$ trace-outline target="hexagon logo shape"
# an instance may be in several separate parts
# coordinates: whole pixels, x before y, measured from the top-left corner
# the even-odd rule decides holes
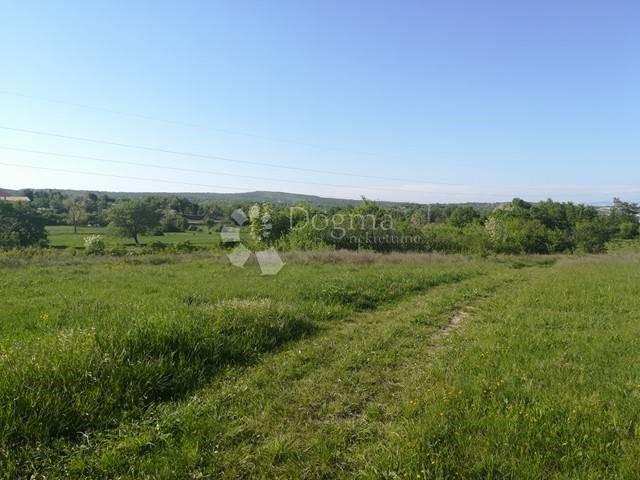
[[[232,212],[231,217],[238,227],[232,227],[226,226],[222,228],[220,235],[222,244],[236,243],[238,244],[227,256],[231,264],[237,267],[243,268],[253,253],[253,252],[242,243],[240,235],[241,231],[241,227],[251,220],[252,222],[257,221],[259,225],[260,237],[258,240],[265,240],[271,233],[272,228],[271,221],[271,217],[269,211],[263,212],[259,205],[253,205],[249,211],[249,215],[246,215],[242,209],[237,209]],[[258,263],[262,275],[276,275],[283,268],[285,264],[277,251],[272,248],[255,253]]]

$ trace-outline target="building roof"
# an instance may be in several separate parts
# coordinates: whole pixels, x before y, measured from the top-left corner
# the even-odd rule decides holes
[[[10,196],[0,195],[0,200],[8,201],[13,202],[30,202],[31,200],[26,196]]]

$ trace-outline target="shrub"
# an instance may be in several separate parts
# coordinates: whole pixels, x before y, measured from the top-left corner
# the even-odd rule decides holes
[[[189,226],[187,221],[184,216],[171,209],[165,209],[162,213],[162,217],[159,228],[160,232],[183,232],[187,230]]]
[[[476,220],[479,220],[480,216],[479,212],[474,208],[470,206],[457,206],[452,212],[448,219],[449,224],[455,227],[462,228],[472,223]]]
[[[325,238],[325,232],[314,229],[311,224],[309,224],[293,229],[280,243],[280,247],[292,250],[327,250],[332,248]]]
[[[587,253],[601,253],[606,251],[606,242],[609,240],[610,234],[609,230],[604,222],[599,219],[593,219],[595,220],[583,221],[576,223],[575,236],[576,245],[582,250]]]
[[[177,252],[182,253],[188,253],[193,251],[197,249],[190,241],[183,241],[177,243],[173,245],[173,249]]]
[[[423,228],[422,233],[424,240],[424,249],[427,251],[432,251],[444,253],[458,253],[465,252],[465,241],[462,229],[443,224],[430,224]]]
[[[638,237],[639,229],[639,224],[636,222],[624,222],[619,225],[618,230],[618,234],[619,238],[624,239],[633,239]]]
[[[101,235],[91,235],[84,238],[84,242],[85,252],[88,255],[104,255],[105,251],[105,246],[104,237]]]
[[[535,253],[542,254],[549,253],[551,240],[549,238],[548,231],[539,220],[512,216],[492,217],[486,221],[485,228],[490,239],[494,251],[498,253],[514,254],[527,253]]]
[[[154,241],[152,242],[151,242],[145,246],[145,251],[150,253],[154,253],[161,252],[167,249],[168,245],[167,244],[160,241]]]

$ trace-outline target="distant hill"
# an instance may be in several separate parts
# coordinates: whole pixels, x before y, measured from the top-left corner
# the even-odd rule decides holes
[[[285,205],[304,204],[312,206],[346,206],[358,204],[361,200],[334,198],[283,192],[261,191],[238,193],[188,192],[118,192],[87,190],[50,189],[31,189],[35,191],[58,191],[67,196],[76,196],[91,193],[98,195],[107,195],[115,199],[177,196],[187,198],[193,201],[205,201],[209,200],[232,203],[237,202],[266,202]],[[497,203],[466,202],[460,205],[471,205],[480,210],[490,210],[496,207]],[[400,207],[404,206],[411,207],[422,205],[417,203],[380,201],[380,205]],[[13,195],[23,195],[25,189],[18,190],[0,189],[0,194]]]
[[[33,191],[49,190],[58,191],[65,195],[74,196],[90,193],[98,195],[107,195],[115,199],[132,198],[164,197],[173,196],[188,198],[193,201],[202,201],[209,200],[229,202],[264,202],[288,204],[305,203],[311,205],[320,205],[339,206],[356,204],[360,201],[349,199],[327,198],[309,195],[280,192],[260,191],[241,193],[186,192],[119,192],[88,190],[44,189],[33,189]],[[0,193],[8,195],[23,195],[24,189],[20,190],[0,189]]]

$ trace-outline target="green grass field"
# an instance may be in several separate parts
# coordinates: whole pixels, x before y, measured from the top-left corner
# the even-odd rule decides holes
[[[75,234],[72,226],[47,226],[49,244],[53,247],[79,248],[84,246],[84,238],[90,235],[103,235],[107,247],[134,245],[133,239],[120,237],[115,235],[106,227],[78,227]],[[182,242],[188,241],[195,246],[204,247],[216,247],[219,243],[219,234],[215,232],[209,233],[206,231],[167,233],[160,236],[141,236],[139,240],[141,244],[153,242],[162,242],[170,245]]]
[[[224,256],[201,254],[90,259],[56,255],[0,263],[0,471],[3,478],[168,478],[637,478],[640,474],[640,348],[640,257],[636,254],[585,257],[469,259],[455,256],[352,253],[289,254],[287,266],[276,277],[260,276],[256,264],[240,270],[227,265]]]

